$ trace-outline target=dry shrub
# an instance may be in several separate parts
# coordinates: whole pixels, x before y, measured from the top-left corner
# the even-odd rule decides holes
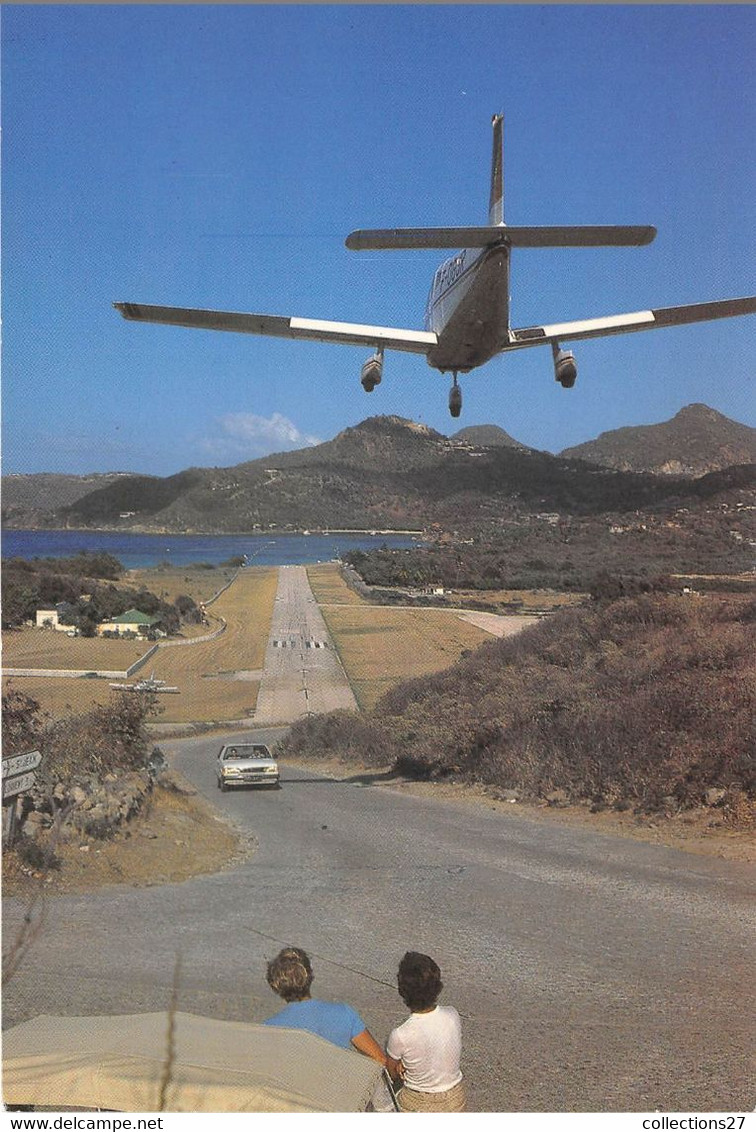
[[[278,749],[279,757],[302,755],[311,758],[339,758],[344,759],[357,758],[369,765],[384,765],[391,760],[385,742],[379,728],[371,722],[346,710],[339,710],[331,713],[310,716],[295,722],[286,738]]]
[[[710,786],[740,791],[746,799],[756,795],[756,769],[752,755],[756,697],[749,601],[708,599],[692,601],[686,596],[646,594],[598,607],[565,610],[515,637],[488,643],[444,672],[406,682],[386,694],[368,716],[322,717],[294,728],[300,753],[356,755],[367,762],[384,761],[389,752],[398,770],[424,778],[455,775],[540,796],[560,788],[570,797],[652,809],[669,806],[671,796],[679,806],[699,805]],[[744,814],[743,802],[736,802],[732,814]]]
[[[749,797],[743,790],[735,789],[728,791],[723,804],[724,822],[733,829],[750,830],[756,829],[756,799]]]
[[[39,744],[45,755],[44,770],[46,778],[68,780],[83,776],[100,776],[110,772],[135,770],[145,765],[148,755],[149,741],[145,728],[146,719],[157,710],[155,694],[121,692],[106,705],[94,707],[88,712],[51,723],[39,737]]]
[[[55,853],[52,845],[43,845],[34,838],[22,837],[16,841],[13,851],[21,864],[36,871],[46,872],[60,869],[62,863],[60,857]]]

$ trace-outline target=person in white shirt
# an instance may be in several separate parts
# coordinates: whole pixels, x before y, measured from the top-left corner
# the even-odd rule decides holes
[[[401,1061],[403,1068],[402,1086],[396,1096],[400,1110],[406,1112],[462,1112],[466,1110],[466,1096],[460,1067],[461,1047],[461,1025],[459,1013],[453,1007],[437,1005],[443,985],[439,967],[431,957],[417,952],[407,952],[400,963],[397,978],[399,994],[411,1011],[409,1018],[391,1032],[387,1046],[388,1057]]]

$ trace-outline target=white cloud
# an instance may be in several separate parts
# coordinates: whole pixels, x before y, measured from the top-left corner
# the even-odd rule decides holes
[[[227,413],[214,421],[209,434],[199,440],[199,446],[208,456],[220,461],[240,462],[261,457],[270,453],[296,449],[321,444],[320,438],[302,433],[293,422],[279,413],[274,413],[269,419],[252,413]]]

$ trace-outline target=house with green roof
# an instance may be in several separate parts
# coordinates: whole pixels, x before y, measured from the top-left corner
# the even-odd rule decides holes
[[[99,624],[97,628],[97,635],[103,635],[107,633],[117,633],[121,635],[132,633],[138,635],[145,636],[161,622],[162,617],[149,615],[137,609],[132,608]]]

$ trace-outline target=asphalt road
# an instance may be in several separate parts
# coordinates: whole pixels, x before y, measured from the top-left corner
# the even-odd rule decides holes
[[[213,764],[217,738],[167,743],[179,768],[233,820],[256,836],[257,850],[249,860],[220,875],[148,889],[120,888],[50,900],[46,924],[22,970],[4,990],[4,1026],[39,1013],[103,1013],[166,1008],[177,954],[181,956],[179,1009],[223,1017],[262,1021],[279,1005],[264,982],[264,963],[286,943],[305,947],[314,959],[316,995],[351,1002],[381,1041],[406,1012],[393,986],[396,966],[405,949],[425,950],[439,960],[446,986],[443,997],[463,1014],[465,1068],[472,1106],[478,1111],[750,1111],[755,1100],[749,1070],[753,1033],[753,873],[750,867],[511,816],[503,803],[479,807],[418,797],[369,780],[335,781],[287,766],[281,791],[217,792]],[[7,944],[24,910],[19,901],[7,900],[4,921]]]

